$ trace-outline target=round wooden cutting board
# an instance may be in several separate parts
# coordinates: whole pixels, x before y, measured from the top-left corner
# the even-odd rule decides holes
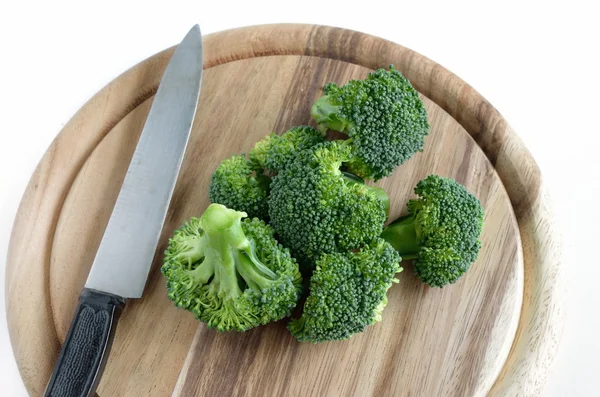
[[[98,392],[99,396],[485,396],[534,396],[540,392],[557,346],[562,320],[561,250],[539,170],[526,148],[498,112],[468,84],[427,58],[392,42],[357,32],[323,26],[283,24],[248,27],[212,34],[204,37],[205,66],[200,103],[186,155],[143,298],[129,301],[118,325],[115,340]],[[168,236],[189,217],[200,215],[208,204],[208,181],[218,162],[235,153],[247,152],[255,142],[272,131],[280,133],[295,125],[311,124],[310,107],[326,83],[365,78],[370,70],[392,64],[402,72],[422,95],[428,110],[431,129],[423,150],[378,184],[391,195],[391,220],[406,212],[406,204],[417,181],[432,173],[455,178],[481,199],[486,211],[482,253],[466,275],[457,282],[442,289],[425,287],[415,276],[411,264],[404,262],[399,284],[392,286],[382,322],[346,341],[317,344],[299,343],[289,334],[284,320],[243,333],[219,334],[193,319],[191,313],[178,309],[167,299],[164,279],[159,270]],[[12,344],[23,379],[31,395],[41,394],[49,377],[136,144],[164,68],[172,53],[172,48],[150,58],[118,77],[89,101],[62,130],[38,166],[21,203],[11,239],[7,273],[7,311]]]

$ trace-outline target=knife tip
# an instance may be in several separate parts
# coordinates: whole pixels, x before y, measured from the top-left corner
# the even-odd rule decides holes
[[[193,32],[196,34],[201,35],[201,32],[199,24],[194,24],[190,30],[190,33]]]
[[[202,37],[200,29],[199,24],[195,24],[188,32],[184,38],[181,42],[180,45],[187,46],[201,46],[202,44]]]

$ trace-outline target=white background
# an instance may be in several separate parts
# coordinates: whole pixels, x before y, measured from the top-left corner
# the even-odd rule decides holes
[[[597,291],[600,274],[597,251],[600,154],[598,148],[598,122],[591,117],[598,114],[599,77],[599,13],[593,9],[593,1],[420,1],[367,2],[351,7],[349,1],[219,1],[164,1],[155,4],[150,1],[21,1],[0,4],[0,282],[0,300],[4,299],[4,271],[7,245],[15,212],[29,177],[47,147],[62,127],[84,102],[120,73],[149,56],[178,42],[194,23],[200,24],[204,34],[235,27],[264,23],[290,22],[313,23],[344,27],[384,37],[418,51],[448,68],[473,86],[497,107],[521,136],[536,158],[553,193],[559,225],[564,233],[569,294],[566,303],[567,318],[562,343],[544,395],[549,396],[594,396],[600,389],[600,337],[600,296]],[[14,362],[7,332],[4,303],[0,301],[0,395],[13,397],[26,395]]]

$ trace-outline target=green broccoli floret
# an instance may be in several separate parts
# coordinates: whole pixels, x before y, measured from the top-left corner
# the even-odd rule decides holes
[[[390,202],[389,197],[384,189],[376,186],[368,186],[371,190],[379,200],[383,203],[386,214],[386,218],[388,214],[389,216]],[[361,178],[356,175],[350,173],[345,171],[342,171],[343,178],[348,184],[355,183],[360,185],[364,185],[365,181]]]
[[[302,281],[297,262],[290,256],[288,250],[276,242],[272,228],[259,219],[243,219],[247,214],[233,210],[219,204],[211,204],[200,218],[192,218],[176,231],[170,240],[161,270],[167,281],[168,296],[178,307],[188,310],[209,327],[221,331],[243,331],[289,316],[301,295]]]
[[[344,142],[326,141],[300,153],[281,171],[273,177],[269,199],[269,211],[270,221],[284,246],[288,247],[296,259],[304,266],[314,267],[314,262],[324,253],[342,252],[358,248],[379,236],[387,217],[384,204],[372,187],[346,179],[340,170],[341,165],[352,158],[350,146]]]
[[[322,130],[330,129],[348,134],[356,156],[348,165],[349,170],[362,177],[376,181],[391,174],[397,166],[404,162],[417,152],[422,151],[424,140],[430,129],[424,104],[411,84],[399,71],[390,66],[389,70],[381,69],[370,73],[365,80],[352,80],[341,87],[333,83],[328,83],[324,88],[324,95],[315,102],[310,113]]]
[[[209,190],[209,200],[213,203],[218,203],[239,211],[246,212],[250,218],[256,217],[263,220],[268,221],[268,206],[267,201],[271,180],[270,176],[275,174],[300,151],[310,148],[325,140],[324,135],[317,129],[307,126],[296,126],[279,136],[273,133],[256,143],[247,158],[243,155],[235,155],[223,161],[212,175]]]
[[[270,183],[270,178],[266,175],[261,174],[256,172],[253,168],[250,161],[245,158],[245,156],[235,155],[222,161],[212,175],[209,188],[209,199],[211,203],[216,203],[221,204],[235,210],[246,212],[250,218],[256,217],[265,221],[268,216],[267,196]]]
[[[433,287],[442,287],[447,284],[456,282],[477,258],[481,245],[480,237],[484,219],[484,211],[479,200],[464,187],[453,179],[431,175],[417,183],[414,192],[420,197],[407,202],[409,214],[398,219],[385,228],[382,235],[399,253],[405,259],[415,259],[414,264],[416,273],[423,282]]]
[[[317,262],[315,271],[310,281],[310,293],[304,305],[302,316],[288,325],[288,329],[299,341],[320,342],[347,339],[356,334],[364,331],[366,327],[381,321],[383,310],[387,303],[387,292],[393,282],[397,282],[395,275],[403,270],[399,264],[401,258],[391,245],[383,239],[379,238],[355,253],[348,252],[342,253],[323,254]]]
[[[292,159],[298,152],[312,147],[325,141],[324,135],[318,130],[309,126],[295,126],[280,135],[273,133],[267,136],[255,144],[254,148],[250,151],[249,156],[252,165],[256,170],[265,171],[269,174],[275,174],[284,167],[286,163]]]

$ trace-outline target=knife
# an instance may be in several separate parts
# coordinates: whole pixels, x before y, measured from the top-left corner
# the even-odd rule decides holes
[[[162,78],[117,199],[97,252],[64,343],[45,392],[46,397],[77,397],[94,395],[109,354],[119,316],[128,298],[140,298],[143,292],[185,152],[196,110],[200,92],[203,64],[202,38],[199,26],[195,25],[176,48]]]

